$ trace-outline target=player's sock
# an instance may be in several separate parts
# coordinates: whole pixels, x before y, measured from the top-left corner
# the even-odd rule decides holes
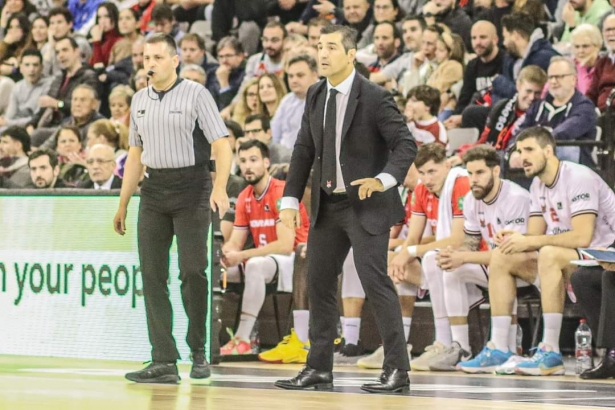
[[[412,317],[402,317],[403,324],[404,330],[404,334],[406,342],[407,343],[409,342],[409,338],[410,332],[411,327]]]
[[[469,352],[471,351],[469,339],[469,328],[468,323],[464,325],[451,325],[452,340],[458,342],[463,349]]]
[[[452,342],[452,337],[449,319],[447,317],[445,318],[435,319],[435,339],[439,342],[445,346],[450,346]]]
[[[294,328],[297,335],[300,341],[304,343],[304,344],[308,342],[309,336],[309,310],[294,310],[293,312],[294,324]]]
[[[511,324],[510,326],[508,339],[508,343],[509,349],[513,354],[517,354],[517,333],[518,327],[517,329],[518,324]]]
[[[548,345],[552,347],[555,352],[560,352],[559,345],[559,341],[563,317],[563,314],[559,313],[543,313],[544,323],[544,333],[543,342]]]
[[[344,317],[343,329],[344,339],[346,344],[351,344],[358,345],[359,336],[360,332],[361,318],[354,318]]]
[[[494,344],[496,349],[506,353],[509,349],[508,343],[511,326],[512,316],[492,316],[492,335],[491,340]]]
[[[256,317],[246,314],[242,313],[240,317],[240,322],[237,330],[235,334],[236,337],[244,341],[250,341],[250,335],[252,331],[256,321]]]

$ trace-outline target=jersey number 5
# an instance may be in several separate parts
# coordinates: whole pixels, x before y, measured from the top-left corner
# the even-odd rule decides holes
[[[262,233],[264,234],[260,234],[258,239],[259,243],[259,247],[266,246],[268,244],[266,234]]]

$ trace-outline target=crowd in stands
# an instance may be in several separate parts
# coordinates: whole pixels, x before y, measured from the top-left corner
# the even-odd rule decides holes
[[[500,241],[478,240],[484,219],[472,226],[462,201],[471,197],[478,169],[494,175],[490,183],[503,184],[499,174],[506,169],[527,169],[535,159],[518,145],[534,141],[553,167],[563,160],[596,168],[592,147],[556,146],[559,141],[595,141],[615,84],[615,0],[387,0],[37,0],[3,0],[0,16],[0,188],[67,188],[120,189],[128,145],[132,95],[148,86],[147,67],[142,66],[145,40],[154,33],[165,33],[176,39],[180,65],[177,72],[184,81],[197,81],[209,90],[225,120],[234,157],[228,195],[236,205],[222,226],[225,241],[223,261],[229,270],[229,280],[246,281],[241,322],[233,338],[221,350],[226,355],[251,353],[249,337],[265,297],[265,285],[275,283],[280,290],[293,289],[292,268],[296,245],[307,240],[309,208],[305,209],[306,225],[294,233],[276,222],[285,174],[301,124],[309,88],[320,80],[317,71],[320,28],[339,23],[356,29],[356,72],[390,91],[420,148],[418,159],[400,186],[408,217],[392,230],[390,275],[398,285],[407,338],[415,301],[430,288],[437,338],[412,369],[449,369],[470,358],[467,334],[467,310],[483,298],[476,285],[492,288],[480,266],[491,266],[485,255],[499,254]],[[350,253],[344,268],[344,343],[335,360],[374,368],[382,365],[382,349],[365,358],[358,339],[364,295]],[[294,331],[274,350],[261,355],[262,360],[273,362],[304,362],[308,349],[308,310],[296,310]],[[499,332],[483,353],[507,359],[491,362],[489,369],[510,359],[516,326],[512,306],[504,306],[498,314],[514,319],[493,321]],[[434,249],[463,248],[465,253],[485,253],[467,258],[465,264],[475,264],[460,287],[446,270],[461,269],[454,251],[437,255]],[[550,360],[552,375],[562,370],[549,354],[560,354],[554,338],[562,322],[549,315],[550,332],[539,352]],[[458,128],[478,130],[479,140],[447,154],[448,134]],[[558,258],[548,241],[530,248],[542,258]],[[531,225],[518,228],[518,233],[556,234]],[[603,233],[601,247],[613,244],[615,232]],[[567,251],[595,243],[591,233],[585,244],[562,245]],[[538,287],[536,276],[510,273]],[[569,212],[565,230],[579,228]],[[526,226],[534,207],[520,210]],[[463,369],[477,373],[482,364],[472,362]],[[608,199],[605,212],[615,215],[614,202]],[[444,191],[449,207],[437,205]],[[527,195],[510,188],[511,194],[527,199]],[[546,314],[560,315],[560,304]],[[537,125],[548,132],[549,137],[537,132]],[[562,263],[558,274],[568,279]],[[537,368],[525,365],[529,375]],[[553,294],[564,290],[552,285]]]

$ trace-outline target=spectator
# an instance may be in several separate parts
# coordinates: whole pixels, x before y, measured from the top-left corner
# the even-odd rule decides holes
[[[60,168],[59,178],[63,180],[67,186],[76,186],[78,182],[82,179],[86,171],[85,164],[85,153],[78,128],[69,125],[67,126],[62,126],[55,135],[55,144],[58,155],[58,160]]]
[[[78,188],[87,189],[104,190],[121,189],[122,183],[122,179],[114,174],[116,163],[114,157],[114,151],[109,145],[97,144],[90,147],[86,156],[86,164],[89,178],[79,182],[77,185]]]
[[[201,66],[194,64],[187,64],[181,69],[179,77],[185,79],[193,81],[198,83],[204,86],[206,85],[206,75],[205,71]]]
[[[147,85],[148,79],[146,70],[142,67],[141,66],[136,72],[132,79],[131,83],[131,87],[136,91],[138,91],[147,87]]]
[[[47,42],[48,38],[49,21],[47,17],[38,15],[32,22],[31,30],[30,45],[34,47],[38,50],[42,50],[42,49]]]
[[[289,85],[291,92],[282,99],[276,113],[271,122],[272,136],[273,141],[282,145],[291,150],[293,149],[301,124],[305,105],[305,101],[309,87],[319,81],[317,63],[312,57],[305,55],[301,55],[293,58],[289,61],[287,69],[288,79]]]
[[[287,92],[285,85],[275,74],[268,73],[261,76],[258,80],[258,112],[267,115],[269,119],[273,118],[282,99]]]
[[[176,21],[180,23],[186,22],[191,26],[196,21],[201,20],[205,20],[205,10],[207,6],[213,4],[213,0],[190,0],[186,1],[182,0],[172,0],[167,3],[176,4],[176,6],[173,10]]]
[[[549,93],[543,100],[534,102],[526,114],[525,120],[520,124],[519,131],[536,126],[546,127],[552,130],[552,134],[556,141],[570,141],[595,140],[597,119],[594,104],[575,88],[577,77],[574,63],[564,57],[554,57],[551,61],[548,72],[549,88]],[[595,165],[591,155],[592,147],[557,146],[556,151],[557,158],[589,166]]]
[[[63,69],[61,76],[56,77],[50,87],[49,94],[39,98],[38,102],[40,109],[28,125],[37,128],[36,133],[30,130],[33,146],[39,146],[52,134],[53,128],[58,126],[71,111],[71,101],[73,90],[81,84],[86,84],[95,89],[99,87],[95,71],[81,62],[79,49],[76,41],[69,36],[56,42],[56,53]]]
[[[437,43],[436,52],[436,60],[438,64],[438,68],[428,78],[427,85],[436,88],[441,94],[441,104],[439,118],[442,121],[446,120],[452,113],[455,108],[456,102],[455,93],[452,88],[463,80],[463,65],[465,53],[465,49],[463,41],[460,36],[443,32]]]
[[[272,165],[289,163],[291,156],[291,150],[282,145],[277,143],[272,140],[272,133],[269,119],[266,115],[260,114],[255,114],[246,118],[245,130],[245,134],[248,139],[256,139],[264,143],[267,147],[269,151],[269,158]]]
[[[88,129],[87,138],[87,145],[88,149],[97,144],[107,145],[113,148],[115,161],[116,161],[115,172],[119,177],[123,177],[124,171],[124,167],[128,151],[128,138],[129,132],[127,127],[121,124],[105,119],[100,119],[93,122]]]
[[[309,22],[307,26],[307,36],[309,45],[313,47],[313,48],[317,48],[320,37],[321,30],[322,28],[332,24],[330,20],[320,17],[313,17]],[[287,28],[288,30],[288,24]],[[289,23],[290,24],[294,23]]]
[[[201,66],[206,73],[213,71],[217,68],[216,63],[213,57],[208,56],[205,46],[205,42],[203,38],[197,34],[193,33],[190,33],[183,36],[179,42],[181,66],[191,64],[195,64]]]
[[[259,94],[258,79],[255,78],[249,81],[240,94],[240,99],[233,111],[232,119],[243,127],[246,117],[257,113],[259,109]]]
[[[431,143],[437,143],[446,146],[448,140],[446,130],[443,125],[437,118],[440,107],[440,92],[436,89],[427,85],[422,85],[414,88],[409,91],[405,110],[406,120],[409,129],[416,141],[418,146]]]
[[[0,18],[0,39],[6,34],[9,26],[9,18],[14,15],[19,14],[23,14],[29,19],[36,14],[37,10],[36,9],[29,0],[14,0],[12,1],[4,1]]]
[[[321,27],[325,25],[324,22],[340,24],[344,21],[343,0],[308,0],[307,4],[298,22],[292,22],[287,24],[286,27],[289,33],[309,34],[310,22],[318,20],[322,22]]]
[[[95,24],[90,31],[91,39],[93,46],[93,54],[89,62],[95,69],[99,70],[107,66],[109,63],[111,52],[114,46],[121,38],[118,28],[119,12],[116,5],[110,2],[104,2],[99,5],[96,14]]]
[[[155,6],[157,2],[154,0],[138,0],[137,4],[136,4],[131,8],[137,12],[139,23],[140,32],[144,35],[151,30],[150,23],[152,19],[152,13]]]
[[[245,56],[241,43],[234,37],[225,37],[218,42],[217,47],[217,55],[219,62],[219,66],[212,74],[208,80],[208,88],[214,98],[218,103],[219,109],[223,109],[230,104],[237,94],[245,76],[246,65]]]
[[[521,69],[529,65],[536,65],[547,71],[552,57],[558,54],[544,36],[542,30],[537,27],[530,15],[522,12],[515,12],[502,18],[504,45],[507,50],[507,54],[504,59],[502,74],[497,76],[493,81],[493,104],[502,98],[511,98],[515,92],[515,82]]]
[[[599,24],[603,15],[611,10],[608,0],[569,0],[564,7],[562,18],[566,25],[561,40],[563,42],[571,41],[571,35],[573,30],[582,24],[586,23],[595,26]]]
[[[111,116],[111,120],[128,127],[130,123],[130,106],[134,91],[129,87],[125,85],[117,85],[111,92],[108,98]]]
[[[21,13],[12,15],[8,19],[6,36],[0,43],[0,74],[8,77],[16,81],[20,81],[19,64],[19,60],[23,51],[31,41],[30,38],[30,22],[25,14]]]
[[[488,144],[496,148],[502,159],[506,159],[506,154],[511,148],[514,142],[513,133],[524,118],[525,113],[535,101],[539,100],[547,80],[547,74],[539,66],[527,66],[522,69],[516,83],[517,93],[510,99],[503,99],[499,101],[489,110],[486,122],[481,125],[480,129],[484,128],[477,143],[462,147],[456,155],[452,157],[450,161],[451,165],[462,165],[462,156],[471,146],[482,144]]]
[[[376,24],[373,33],[374,46],[376,51],[377,59],[367,67],[371,73],[375,73],[381,71],[384,67],[393,62],[400,56],[399,51],[401,44],[401,34],[395,25],[389,21],[384,21]]]
[[[472,22],[470,18],[461,8],[456,7],[456,0],[432,0],[423,7],[423,14],[428,25],[432,25],[437,23],[446,25],[453,33],[458,34],[462,38],[466,48],[470,50],[472,45],[471,42],[471,32]]]
[[[412,63],[402,74],[398,84],[399,90],[405,97],[410,89],[418,85],[422,85],[426,84],[427,80],[430,76],[437,68],[436,53],[437,43],[443,31],[439,26],[431,26],[425,28],[422,35],[420,52],[414,53]]]
[[[84,146],[87,145],[87,136],[89,125],[93,122],[104,117],[100,115],[97,111],[100,101],[96,90],[87,84],[81,84],[75,88],[72,94],[71,103],[71,115],[63,120],[62,126],[74,126],[79,129],[80,139]],[[41,147],[54,148],[55,144],[55,140],[52,134],[42,145]],[[34,140],[34,136],[40,136],[38,132],[33,135],[32,139]],[[50,131],[55,133],[55,128]]]
[[[374,42],[374,35],[376,26],[380,23],[387,21],[395,23],[400,32],[402,28],[400,23],[406,13],[400,8],[398,0],[374,0],[373,7],[374,12],[373,14],[374,20],[368,27],[363,34],[360,43],[357,44],[357,48],[360,49],[367,47]]]
[[[12,126],[0,132],[0,155],[2,158],[3,165],[0,169],[0,178],[2,181],[1,186],[9,188],[15,188],[24,187],[30,184],[30,173],[28,167],[28,159],[27,155],[30,150],[30,138],[27,132],[24,128],[16,126]]]
[[[231,35],[231,31],[237,22],[237,36],[247,55],[252,55],[257,51],[259,38],[262,30],[267,23],[268,14],[272,6],[275,6],[277,2],[269,0],[215,0],[213,5],[212,14],[212,39],[217,42],[224,37]]]
[[[298,34],[290,34],[283,40],[283,66],[285,71],[286,64],[292,56],[293,50],[298,50],[307,48],[309,45],[308,41],[305,36]]]
[[[35,151],[29,155],[28,164],[30,171],[30,176],[32,184],[38,189],[59,188],[67,188],[66,184],[59,177],[60,170],[58,160],[57,154],[52,150],[44,148]]]
[[[345,24],[346,25],[356,30],[357,36],[356,40],[357,44],[361,44],[362,39],[365,32],[372,21],[373,13],[369,0],[343,0],[343,8]]]
[[[143,57],[145,41],[142,36],[132,43],[131,50],[131,54],[127,57],[117,62],[111,67],[108,68],[105,74],[107,78],[103,77],[106,86],[111,89],[115,88],[115,86],[122,84],[130,84],[130,79],[138,69],[143,67]],[[119,41],[116,45],[120,43]]]
[[[109,60],[109,65],[114,65],[124,59],[131,57],[132,45],[139,39],[143,38],[139,31],[138,22],[138,16],[136,11],[132,9],[125,9],[119,12],[118,26],[118,30],[122,38],[113,46]]]
[[[503,47],[503,36],[501,20],[505,16],[511,14],[515,1],[513,0],[496,0],[489,7],[475,14],[474,19],[477,22],[483,20],[491,22],[495,27],[498,40],[498,46]]]
[[[241,171],[240,170],[238,164],[238,160],[236,156],[237,142],[241,137],[243,140],[245,135],[241,125],[231,120],[225,120],[225,124],[229,133],[228,138],[233,154],[233,160],[231,166],[231,177],[239,175]],[[225,241],[229,237],[225,234]],[[239,192],[236,192],[235,197],[237,196]],[[230,236],[230,230],[232,227],[229,230],[229,234]],[[230,198],[230,194],[229,192],[229,200]],[[226,218],[223,220],[227,220]],[[228,186],[227,189],[228,192]]]
[[[22,54],[20,69],[23,79],[17,83],[10,93],[8,107],[4,116],[0,116],[0,127],[11,126],[18,126],[25,127],[32,119],[38,108],[38,98],[47,94],[54,78],[50,77],[43,78],[42,75],[43,66],[41,53],[35,49],[27,49]]]
[[[43,76],[56,75],[60,75],[62,70],[61,66],[55,51],[56,43],[63,38],[70,37],[74,38],[78,45],[80,50],[81,58],[81,62],[89,62],[92,52],[91,46],[84,36],[72,34],[73,22],[73,16],[68,8],[60,7],[51,9],[49,16],[49,33],[48,40],[41,52],[43,56],[44,65]]]
[[[171,7],[165,4],[156,4],[152,11],[152,19],[154,23],[154,31],[149,33],[163,33],[169,35],[174,38],[175,42],[178,43],[185,34],[179,27],[175,20]]]
[[[462,114],[463,110],[475,101],[483,101],[486,97],[490,98],[489,92],[491,92],[492,82],[495,77],[502,72],[502,65],[504,58],[504,51],[498,47],[498,39],[495,26],[491,23],[487,21],[477,21],[472,28],[472,47],[477,56],[469,62],[465,69],[463,83],[458,102],[453,115],[444,123],[448,129],[460,127],[462,120]]]
[[[571,36],[573,48],[574,61],[577,71],[577,82],[576,87],[582,94],[586,94],[591,84],[597,58],[603,43],[602,36],[600,32],[596,26],[589,24],[582,24],[573,30]]]
[[[426,25],[422,16],[411,15],[405,17],[402,23],[402,36],[404,43],[404,48],[405,52],[397,59],[389,64],[377,73],[370,74],[370,80],[377,83],[382,84],[389,82],[393,80],[397,81],[401,80],[401,76],[408,68],[413,66],[415,53],[419,52],[422,42],[422,35]]]
[[[259,77],[266,73],[272,73],[280,76],[283,71],[283,42],[287,35],[286,29],[279,23],[273,22],[266,25],[261,38],[263,52],[252,55],[248,60],[246,68],[246,73],[244,79],[244,83],[255,77]]]
[[[68,4],[67,6],[73,17],[74,25],[73,27],[76,32],[84,36],[87,36],[94,25],[96,20],[96,13],[99,6],[102,2],[102,0],[68,0]]]
[[[591,83],[586,95],[601,111],[605,111],[607,100],[612,91],[615,84],[615,63],[610,57],[615,51],[615,14],[609,16],[604,20],[603,31],[603,36],[608,55],[600,57],[596,61]]]

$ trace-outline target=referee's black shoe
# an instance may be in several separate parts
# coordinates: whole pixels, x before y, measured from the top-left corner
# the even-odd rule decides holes
[[[139,383],[159,383],[174,384],[178,383],[181,379],[178,373],[176,363],[171,363],[151,362],[148,366],[141,370],[134,372],[130,372],[125,375],[126,379]]]
[[[205,351],[196,351],[191,354],[193,365],[190,374],[191,379],[203,379],[211,377],[211,371],[210,366],[205,357]]]

